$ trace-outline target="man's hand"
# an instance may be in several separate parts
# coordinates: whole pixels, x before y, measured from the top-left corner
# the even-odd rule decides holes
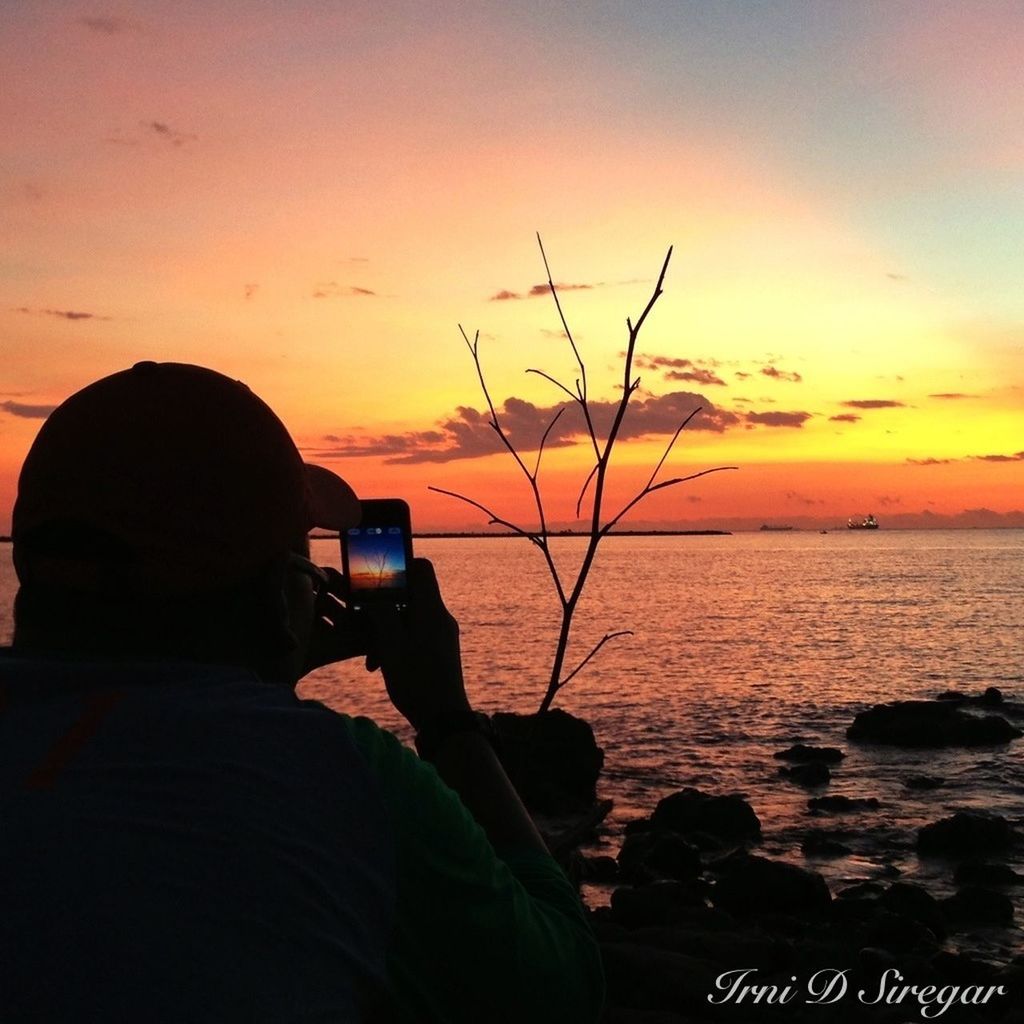
[[[367,654],[370,642],[369,631],[366,624],[348,610],[342,602],[346,590],[344,576],[334,568],[322,567],[328,578],[328,583],[321,591],[315,607],[315,615],[309,643],[307,662],[303,673],[307,673],[321,666]]]
[[[471,709],[464,687],[457,622],[444,605],[433,566],[427,559],[416,558],[408,569],[409,605],[403,613],[393,606],[369,606],[366,613],[370,621],[370,639],[367,668],[381,667],[388,694],[394,705],[418,732],[441,716]]]

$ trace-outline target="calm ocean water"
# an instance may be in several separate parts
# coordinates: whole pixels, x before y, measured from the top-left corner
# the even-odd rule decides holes
[[[609,643],[555,703],[590,720],[607,757],[601,792],[616,804],[595,852],[615,852],[624,822],[651,811],[658,798],[684,785],[747,795],[765,827],[764,852],[804,863],[799,840],[808,826],[851,828],[852,857],[810,863],[833,883],[877,877],[887,861],[940,896],[952,891],[948,866],[918,861],[913,849],[915,828],[964,807],[995,810],[1024,824],[1024,739],[1006,748],[917,752],[855,746],[843,734],[857,711],[879,701],[928,697],[951,687],[975,693],[994,684],[1008,697],[1024,699],[1024,531],[882,531],[761,533],[716,537],[611,538],[604,543],[579,610],[572,666],[609,630],[632,629],[635,635]],[[481,710],[534,710],[541,699],[557,631],[556,600],[540,557],[527,543],[513,540],[418,540],[416,552],[434,560],[448,606],[460,621],[468,689]],[[878,797],[880,811],[811,820],[805,791],[779,780],[772,753],[797,741],[838,746],[848,752],[826,793]],[[303,682],[301,691],[340,710],[368,715],[408,739],[410,733],[388,702],[379,677],[349,663],[322,669]],[[9,642],[14,577],[7,546],[0,550],[0,642]],[[968,944],[1002,955],[1022,942],[1021,930],[977,934]],[[916,773],[941,774],[948,785],[929,794],[904,789],[903,779]],[[555,557],[574,567],[584,547],[578,538],[558,538]],[[338,567],[337,542],[315,541],[313,558]]]

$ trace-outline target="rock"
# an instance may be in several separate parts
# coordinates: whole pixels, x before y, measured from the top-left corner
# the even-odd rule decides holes
[[[847,731],[848,738],[855,741],[916,748],[972,747],[1007,743],[1024,734],[1002,717],[995,715],[977,716],[961,710],[950,700],[933,701],[907,701],[878,705],[859,713]]]
[[[678,1012],[687,1020],[703,1018],[707,1007],[707,993],[714,991],[715,980],[722,968],[708,960],[670,951],[629,943],[602,943],[601,948],[606,978],[608,1004],[614,1006],[627,1006],[635,1010],[658,1010]]]
[[[1019,874],[1007,865],[998,863],[966,862],[957,866],[954,873],[954,882],[958,885],[1005,886],[1014,886],[1024,883],[1024,875]]]
[[[808,833],[801,844],[801,850],[804,855],[810,857],[836,857],[845,856],[853,852],[850,848],[837,840],[834,834],[818,829],[812,829]]]
[[[499,740],[504,767],[519,794],[529,809],[544,814],[567,814],[585,810],[595,803],[597,782],[604,760],[603,750],[597,746],[592,729],[587,722],[559,709],[536,714],[496,713],[490,719]]]
[[[582,881],[593,883],[609,883],[618,879],[618,864],[615,858],[608,856],[581,856],[579,863],[579,874]]]
[[[660,800],[650,821],[654,828],[672,831],[685,835],[697,832],[705,833],[720,841],[739,842],[759,839],[761,832],[760,821],[748,802],[736,795],[719,796],[707,794],[694,788],[685,788]]]
[[[1004,817],[976,812],[957,812],[952,816],[923,827],[917,833],[917,848],[920,853],[926,855],[963,857],[987,854],[992,851],[1007,848],[1015,837],[1009,823]]]
[[[671,924],[678,920],[682,909],[693,907],[703,907],[708,888],[705,883],[665,881],[661,881],[636,887],[624,886],[617,887],[612,894],[611,903],[612,918],[614,922],[628,928]]]
[[[725,929],[703,928],[697,925],[681,925],[677,923],[671,926],[637,928],[628,934],[628,941],[701,957],[723,963],[740,962],[760,970],[774,970],[791,966],[799,955],[791,944],[770,935],[760,928],[735,928]]]
[[[938,901],[922,887],[910,883],[896,882],[889,886],[880,898],[880,903],[889,911],[910,917],[928,927],[939,940],[944,939],[946,935],[946,925],[942,909]]]
[[[861,899],[879,897],[885,890],[885,886],[877,882],[871,881],[862,881],[851,885],[841,890],[837,894],[837,898],[842,899]]]
[[[953,925],[962,927],[974,925],[984,925],[1005,926],[1012,923],[1014,915],[1013,901],[1003,893],[977,886],[968,886],[942,901],[942,910]]]
[[[869,945],[880,947],[891,952],[902,953],[914,950],[932,952],[938,944],[933,931],[925,925],[909,915],[892,913],[883,909],[872,920],[866,932],[866,940]]]
[[[611,911],[612,921],[626,928],[642,928],[649,925],[671,925],[680,920],[680,910],[686,907],[704,906],[708,891],[708,884],[691,882],[654,882],[644,886],[620,886],[611,895]]]
[[[960,702],[968,700],[968,695],[959,690],[947,690],[937,695],[936,699],[942,701],[949,701]]]
[[[967,953],[941,950],[932,958],[931,962],[938,975],[946,981],[959,985],[986,985],[992,982],[997,970],[995,966],[985,961],[979,960]]]
[[[904,787],[914,790],[932,790],[943,786],[946,781],[942,778],[937,776],[921,775],[916,775],[905,779],[903,783]]]
[[[828,907],[831,901],[831,895],[821,874],[791,864],[762,857],[745,854],[719,862],[719,870],[725,872],[712,889],[711,898],[713,904],[739,915],[767,913],[797,914],[822,910]]]
[[[994,686],[990,686],[985,690],[980,699],[980,703],[987,705],[998,705],[1003,703],[1003,695],[1000,689]]]
[[[702,868],[699,850],[676,833],[665,831],[651,831],[627,836],[618,855],[619,872],[623,878],[644,882],[653,881],[660,878],[675,879],[691,879],[700,875]]]
[[[773,757],[778,759],[801,762],[814,762],[830,764],[837,763],[844,759],[845,755],[840,749],[829,747],[818,747],[801,744],[796,744],[783,751],[776,752]]]
[[[808,809],[813,812],[836,813],[848,813],[863,810],[877,810],[880,806],[880,802],[875,797],[865,798],[852,798],[840,795],[831,795],[822,797],[812,797],[807,801]]]
[[[814,787],[826,785],[831,781],[831,774],[827,765],[819,762],[809,762],[811,763],[798,764],[791,767],[783,767],[779,769],[779,774],[801,786]]]

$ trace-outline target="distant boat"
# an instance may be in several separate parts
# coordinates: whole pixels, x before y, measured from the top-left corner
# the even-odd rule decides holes
[[[761,531],[774,532],[782,532],[791,531],[795,528],[790,525],[778,525],[762,524],[760,528]]]
[[[847,524],[848,529],[878,530],[879,524],[873,514],[869,514],[863,518],[850,517]]]

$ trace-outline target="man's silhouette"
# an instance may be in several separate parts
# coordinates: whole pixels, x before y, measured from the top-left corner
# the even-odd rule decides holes
[[[126,1022],[587,1021],[599,1013],[602,983],[598,952],[575,893],[546,850],[510,784],[464,692],[457,625],[444,606],[431,565],[418,559],[409,567],[410,610],[377,609],[361,629],[338,600],[340,576],[309,563],[307,533],[313,527],[342,530],[358,522],[359,504],[348,485],[325,469],[305,465],[282,423],[246,386],[207,369],[180,364],[143,363],[97,382],[65,401],[44,424],[23,466],[14,514],[14,558],[19,580],[13,647],[0,658],[0,1019],[6,1022]],[[381,669],[392,700],[418,732],[419,758],[374,724],[295,697],[294,683],[319,664],[358,655]]]

